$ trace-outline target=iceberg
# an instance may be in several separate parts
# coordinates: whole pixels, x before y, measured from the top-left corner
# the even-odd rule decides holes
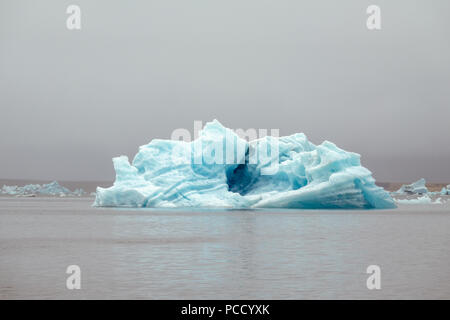
[[[423,177],[417,181],[411,184],[407,185],[402,185],[400,189],[395,192],[397,194],[427,194],[428,190],[426,186],[426,181]]]
[[[85,194],[84,190],[78,189],[73,192],[67,188],[60,185],[56,180],[52,182],[47,184],[29,184],[21,187],[19,186],[10,186],[4,185],[0,190],[0,194],[8,195],[25,196],[33,196],[38,194],[50,196],[60,195],[61,196],[69,195],[74,196],[81,196]]]
[[[148,144],[140,147],[131,164],[126,156],[112,158],[116,175],[114,184],[108,188],[97,187],[94,206],[105,207],[178,208],[292,208],[315,209],[345,209],[396,208],[395,203],[387,191],[377,186],[369,170],[360,165],[360,154],[344,151],[328,140],[319,145],[312,144],[303,133],[299,133],[279,138],[270,136],[250,141],[241,138],[235,133],[215,120],[206,124],[196,140],[191,142],[155,139]]]

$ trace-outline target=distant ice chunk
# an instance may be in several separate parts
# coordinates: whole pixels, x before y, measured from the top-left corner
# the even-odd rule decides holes
[[[426,186],[426,181],[423,177],[417,181],[411,184],[407,185],[403,185],[399,190],[394,193],[398,194],[427,194],[428,190]]]
[[[84,190],[78,189],[73,192],[67,188],[62,186],[58,182],[54,181],[47,184],[39,185],[41,184],[29,184],[21,187],[19,186],[8,186],[4,185],[0,190],[0,194],[8,195],[25,196],[45,195],[50,196],[81,196],[85,194]]]
[[[410,199],[398,199],[394,200],[398,203],[403,204],[442,204],[445,202],[441,199],[443,198],[437,198],[437,199],[433,201],[431,197],[427,194],[418,198]]]
[[[10,186],[4,185],[0,190],[0,194],[14,195],[19,194],[18,187],[16,186]]]
[[[442,195],[450,195],[450,185],[445,186],[447,187],[443,187],[440,193]]]
[[[66,194],[70,194],[71,192],[68,188],[61,186],[58,182],[54,181],[48,184],[43,184],[42,186],[36,185],[38,186],[36,194],[37,193],[45,195],[53,195]]]
[[[403,204],[430,204],[432,203],[432,199],[427,195],[425,195],[423,196],[418,198],[412,199],[400,199],[394,200],[398,203]]]
[[[207,123],[196,140],[189,142],[156,139],[141,147],[131,164],[125,155],[113,159],[116,176],[113,186],[109,188],[97,188],[94,206],[129,207],[170,207],[270,208],[345,209],[354,208],[395,208],[394,201],[384,189],[375,185],[375,181],[370,171],[360,165],[360,154],[344,151],[331,142],[326,141],[319,145],[314,145],[301,133],[279,138],[267,137],[249,142],[240,138],[231,130],[214,121]]]

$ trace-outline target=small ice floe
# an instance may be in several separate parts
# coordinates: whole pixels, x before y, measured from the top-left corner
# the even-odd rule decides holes
[[[442,204],[444,203],[442,199],[441,198],[437,198],[437,199],[433,201],[431,197],[429,195],[425,195],[423,196],[418,198],[410,199],[395,199],[396,202],[400,204]]]
[[[400,189],[393,193],[396,194],[427,194],[428,190],[426,186],[426,181],[423,177],[417,181],[411,184],[407,185],[402,185]]]

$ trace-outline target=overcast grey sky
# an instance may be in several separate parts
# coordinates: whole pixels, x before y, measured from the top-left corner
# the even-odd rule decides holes
[[[316,144],[328,139],[341,147],[361,154],[363,165],[372,170],[378,181],[409,181],[423,177],[436,182],[450,182],[450,0],[347,1],[253,0],[166,0],[124,1],[0,0],[0,178],[79,180],[113,180],[111,157],[123,154],[133,157],[139,146],[155,138],[169,138],[173,129],[182,127],[192,130],[194,120],[208,121],[216,118],[229,128],[279,128],[282,135],[303,132]],[[82,13],[82,30],[70,31],[66,28],[66,7],[71,4],[80,5]],[[366,27],[366,9],[371,3],[381,6],[382,31],[369,31]]]

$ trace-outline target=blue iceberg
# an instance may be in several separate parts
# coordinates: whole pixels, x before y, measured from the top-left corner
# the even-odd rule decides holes
[[[112,159],[117,176],[113,186],[106,188],[97,187],[94,206],[112,207],[185,208],[199,207],[218,208],[293,208],[316,209],[349,209],[392,208],[396,207],[392,198],[383,188],[376,186],[374,178],[369,170],[361,166],[359,154],[344,151],[331,142],[326,141],[317,146],[310,142],[303,133],[278,138],[270,136],[248,142],[215,120],[206,124],[196,140],[191,142],[155,139],[140,148],[131,165],[126,155]]]

